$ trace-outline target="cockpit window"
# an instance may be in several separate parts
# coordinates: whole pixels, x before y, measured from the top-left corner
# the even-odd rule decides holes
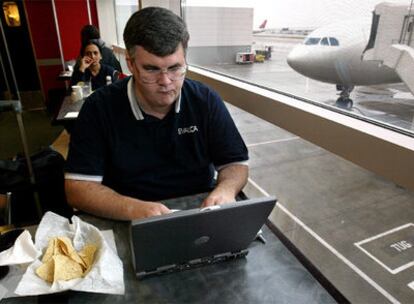
[[[336,38],[332,37],[329,37],[330,45],[333,46],[339,46],[339,42]]]
[[[321,44],[322,45],[329,46],[329,42],[327,37],[326,37],[322,38],[320,45]]]
[[[317,45],[319,43],[320,39],[321,38],[312,37],[310,37],[306,39],[304,43],[306,45]]]

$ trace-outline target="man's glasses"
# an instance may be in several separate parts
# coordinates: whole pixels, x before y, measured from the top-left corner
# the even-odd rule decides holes
[[[160,69],[155,67],[153,68],[143,68],[139,69],[136,65],[135,60],[134,63],[136,67],[139,71],[141,81],[147,84],[153,84],[157,82],[162,74],[167,74],[167,77],[172,81],[182,80],[185,76],[187,70],[187,66],[186,65],[182,66],[175,66],[167,68]]]

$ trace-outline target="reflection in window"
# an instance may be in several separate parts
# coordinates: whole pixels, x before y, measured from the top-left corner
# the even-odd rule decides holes
[[[183,16],[188,25],[191,37],[187,56],[188,63],[197,65],[265,87],[319,103],[323,106],[357,117],[362,116],[380,123],[387,127],[391,124],[399,129],[413,133],[413,116],[407,115],[405,98],[409,100],[410,113],[414,113],[414,98],[405,84],[389,84],[399,81],[397,73],[391,68],[381,66],[367,55],[361,62],[362,51],[367,45],[372,22],[372,13],[381,0],[363,1],[361,5],[351,6],[358,0],[346,0],[334,4],[323,0],[316,0],[305,8],[297,7],[286,0],[282,6],[278,1],[227,0],[186,0],[183,9]],[[246,52],[256,55],[265,53],[266,59],[261,64],[237,65],[237,54]],[[336,85],[350,84],[348,89],[354,87],[353,91],[340,90],[345,95],[349,94],[353,103],[344,103],[337,96]],[[340,46],[344,48],[351,45],[358,45],[361,51],[336,54]],[[385,88],[373,95],[368,85],[382,84]],[[406,20],[404,31],[407,41],[412,32],[408,32],[408,26],[414,19]],[[265,29],[257,30],[263,20],[269,20]],[[400,38],[400,30],[395,29],[395,42]],[[278,77],[279,73],[288,75],[289,82],[286,77]],[[406,3],[404,10],[410,8],[410,3]],[[397,18],[401,22],[405,21],[403,16]],[[326,69],[327,73],[322,73],[322,68]],[[299,0],[304,3],[309,3],[305,0]],[[291,67],[296,64],[297,70]],[[322,9],[314,9],[318,5]],[[389,92],[395,92],[391,97]],[[268,52],[269,46],[273,50]]]
[[[322,38],[321,43],[321,45],[329,46],[329,42],[327,37],[323,37],[325,38]]]
[[[320,38],[310,37],[306,39],[304,43],[306,45],[315,45],[319,44]]]
[[[336,38],[330,37],[329,36],[329,41],[331,46],[339,46],[339,42]]]
[[[117,30],[118,45],[123,45],[123,31],[125,27],[126,23],[131,15],[138,10],[138,1],[134,0],[115,0],[115,15]]]

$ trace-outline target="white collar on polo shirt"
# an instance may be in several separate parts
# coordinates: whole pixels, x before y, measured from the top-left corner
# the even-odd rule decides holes
[[[127,93],[132,112],[137,120],[143,120],[144,118],[142,111],[138,103],[138,100],[135,93],[134,86],[134,81],[133,77],[130,77],[130,78],[127,85]],[[181,97],[181,93],[178,99],[175,103],[175,112],[178,113],[180,112]]]

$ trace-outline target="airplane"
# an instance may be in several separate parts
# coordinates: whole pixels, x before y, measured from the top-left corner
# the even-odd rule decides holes
[[[265,19],[260,25],[258,29],[259,30],[253,30],[253,34],[260,33],[264,32],[265,30],[266,25],[267,23],[267,19]]]
[[[363,53],[367,46],[370,35],[371,20],[367,19],[360,19],[356,20],[342,21],[318,28],[309,34],[305,39],[303,43],[296,46],[291,50],[287,57],[287,62],[290,67],[299,73],[307,77],[323,82],[336,84],[338,91],[341,91],[336,102],[339,107],[351,108],[353,104],[350,94],[354,86],[384,84],[401,82],[401,80],[394,70],[386,66],[374,61],[366,61],[362,60]]]

